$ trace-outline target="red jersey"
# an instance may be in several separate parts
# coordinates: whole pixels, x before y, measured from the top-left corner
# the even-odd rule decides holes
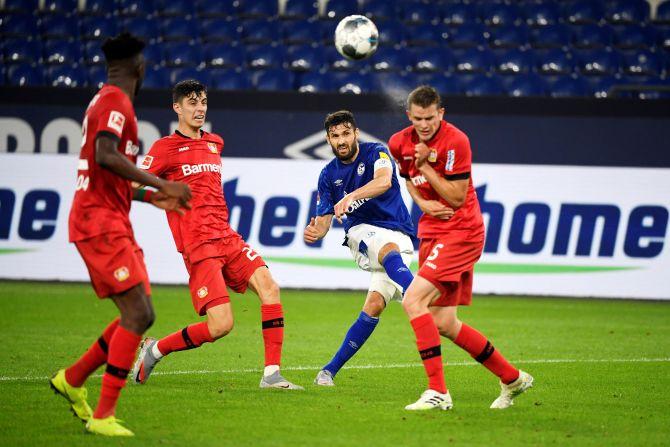
[[[138,146],[137,122],[133,106],[129,97],[118,87],[105,84],[92,99],[86,110],[82,126],[83,139],[78,164],[76,189],[69,217],[69,238],[71,242],[84,240],[106,232],[120,232],[132,234],[132,229],[129,218],[129,214],[133,192],[131,182],[98,165],[95,160],[95,143],[98,135],[107,134],[120,139],[117,150],[132,162],[136,162]]]
[[[438,174],[442,174],[445,178],[454,180],[459,179],[469,178],[469,182],[465,202],[455,213],[452,218],[446,221],[424,214],[419,221],[418,232],[418,238],[433,238],[450,231],[465,230],[472,233],[484,231],[483,221],[471,174],[471,163],[472,155],[468,138],[462,131],[443,120],[437,133],[425,144],[432,150],[428,161]],[[390,139],[388,146],[398,165],[400,175],[412,182],[424,199],[439,201],[450,207],[449,203],[441,198],[414,164],[415,147],[420,141],[418,136],[413,127],[409,126],[393,135]]]
[[[226,238],[232,232],[228,220],[228,209],[222,192],[221,159],[220,155],[224,144],[223,139],[218,135],[201,131],[201,139],[192,139],[178,132],[158,140],[152,146],[140,167],[160,177],[174,181],[180,181],[188,184],[192,191],[191,210],[186,210],[185,215],[181,216],[173,211],[166,214],[178,251],[187,254],[210,240]]]

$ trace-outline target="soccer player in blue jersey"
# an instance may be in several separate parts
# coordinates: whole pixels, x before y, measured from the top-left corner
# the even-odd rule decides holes
[[[371,281],[365,304],[358,318],[349,329],[341,346],[330,362],[318,374],[314,383],[324,386],[334,386],[333,379],[341,368],[362,346],[374,330],[379,321],[379,317],[390,300],[402,300],[402,295],[414,278],[408,267],[413,251],[411,236],[415,232],[408,211],[402,200],[395,165],[385,146],[379,143],[358,143],[359,132],[353,114],[348,111],[338,111],[328,115],[324,123],[327,141],[331,145],[335,158],[326,165],[321,172],[318,183],[317,216],[312,218],[304,231],[304,242],[313,243],[323,238],[329,231],[333,217],[344,223],[346,235],[344,244],[350,248],[353,257],[360,268],[371,272]]]

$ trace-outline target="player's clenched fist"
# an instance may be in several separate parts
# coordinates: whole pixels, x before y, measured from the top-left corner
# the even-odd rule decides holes
[[[171,181],[164,181],[159,190],[160,192],[165,194],[166,196],[171,197],[178,199],[181,206],[187,209],[190,209],[191,191],[188,185],[184,183]]]
[[[428,158],[430,154],[431,150],[425,143],[422,142],[415,145],[415,164],[418,168],[422,166]]]
[[[455,213],[453,209],[436,200],[427,200],[422,202],[420,206],[421,210],[426,214],[443,220],[449,220]]]
[[[334,207],[335,216],[338,222],[342,223],[342,218],[347,212],[353,201],[353,199],[350,194],[346,194]]]

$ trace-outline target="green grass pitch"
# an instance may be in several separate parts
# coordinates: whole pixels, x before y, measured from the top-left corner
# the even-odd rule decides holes
[[[258,299],[253,294],[232,297],[237,326],[227,338],[195,350],[174,354],[161,361],[147,385],[126,387],[117,414],[136,434],[136,438],[111,440],[84,434],[82,424],[68,412],[66,402],[48,389],[47,376],[76,359],[116,314],[112,302],[96,300],[89,285],[0,282],[0,446],[40,445],[67,446],[123,445],[128,446],[425,446],[429,445],[492,446],[546,445],[641,446],[668,445],[670,433],[670,303],[542,298],[476,297],[471,307],[461,309],[460,317],[482,331],[513,363],[535,375],[535,388],[517,399],[514,407],[501,411],[487,408],[498,393],[498,380],[448,341],[443,342],[446,379],[454,400],[454,410],[411,413],[402,408],[416,399],[427,385],[409,325],[399,305],[392,302],[368,343],[336,378],[336,388],[324,389],[311,384],[316,373],[330,358],[362,306],[364,292],[283,291],[286,325],[283,366],[284,376],[306,387],[305,392],[258,389],[263,360]],[[148,334],[161,337],[196,320],[185,287],[155,287],[153,296],[158,320]],[[88,381],[89,399],[93,407],[99,395],[100,375]]]

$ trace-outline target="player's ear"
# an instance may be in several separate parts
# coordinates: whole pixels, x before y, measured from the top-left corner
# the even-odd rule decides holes
[[[438,110],[438,116],[440,120],[442,120],[445,113],[445,109],[442,107],[441,106]]]
[[[179,103],[175,102],[174,104],[173,102],[173,108],[174,112],[178,114],[179,116],[182,112],[181,107]]]
[[[412,121],[412,118],[409,110],[406,110],[406,115],[409,120]]]
[[[360,133],[359,128],[355,128],[354,131],[355,138],[358,139],[360,135]]]

